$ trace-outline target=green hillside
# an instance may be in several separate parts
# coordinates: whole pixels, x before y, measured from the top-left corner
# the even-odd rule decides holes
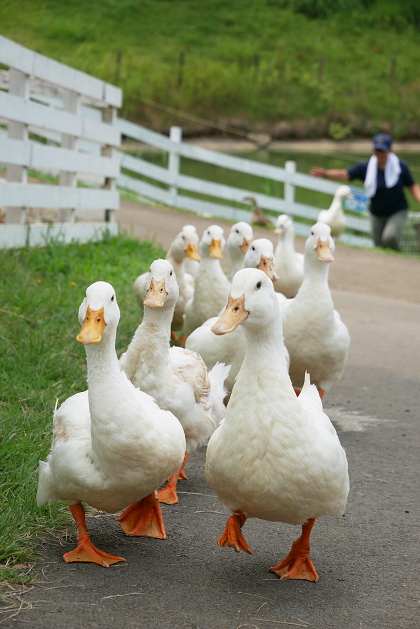
[[[265,122],[274,136],[302,135],[307,137],[369,135],[378,129],[389,129],[397,139],[420,136],[420,2],[408,0],[399,7],[395,0],[210,0],[203,2],[188,0],[76,0],[3,0],[0,4],[0,33],[28,47],[111,82],[117,82],[124,90],[123,116],[135,121],[142,121],[159,129],[180,122],[180,118],[149,105],[152,101],[213,121],[227,120],[242,127],[264,128]]]

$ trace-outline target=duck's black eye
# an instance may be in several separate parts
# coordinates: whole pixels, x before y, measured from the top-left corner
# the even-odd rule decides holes
[[[210,235],[210,231],[206,232],[209,234],[207,235]]]
[[[182,236],[182,239],[185,240],[185,236]]]
[[[174,271],[170,271],[170,276],[172,276],[173,272]]]
[[[239,230],[237,229],[235,230],[237,234],[239,234]]]
[[[256,285],[256,289],[258,290],[260,289],[262,284],[260,280]]]
[[[115,296],[114,295],[111,297],[111,301],[114,301]]]
[[[314,233],[315,232],[311,231],[311,235],[314,235]]]
[[[250,248],[254,251],[255,251],[255,247],[253,246]]]

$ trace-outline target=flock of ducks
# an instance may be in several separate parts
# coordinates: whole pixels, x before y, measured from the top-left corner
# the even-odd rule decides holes
[[[351,342],[348,331],[334,307],[328,284],[328,272],[335,246],[328,224],[317,222],[311,229],[303,255],[295,252],[293,221],[284,214],[277,219],[278,243],[275,252],[269,239],[253,239],[252,227],[243,221],[232,226],[226,244],[233,268],[230,282],[220,264],[225,244],[222,226],[208,226],[199,242],[195,226],[185,226],[172,243],[165,260],[154,260],[149,271],[135,280],[134,292],[143,311],[143,319],[125,353],[118,360],[114,346],[120,314],[115,289],[103,280],[89,286],[79,310],[80,331],[76,339],[86,347],[88,390],[69,397],[54,413],[52,448],[46,462],[40,461],[37,504],[58,500],[68,501],[78,529],[78,547],[64,555],[64,560],[93,562],[106,567],[123,559],[106,553],[92,545],[86,529],[83,502],[111,514],[125,509],[117,518],[127,536],[166,537],[160,503],[177,504],[176,481],[186,477],[183,468],[190,453],[207,442],[206,477],[221,501],[232,513],[217,544],[252,553],[241,531],[248,517],[303,526],[301,536],[294,542],[288,556],[271,569],[283,579],[319,580],[310,556],[309,536],[316,517],[344,513],[349,487],[347,459],[334,428],[323,409],[321,397],[341,380]],[[179,346],[169,344],[181,329],[184,333]],[[157,490],[168,479],[167,487]]]

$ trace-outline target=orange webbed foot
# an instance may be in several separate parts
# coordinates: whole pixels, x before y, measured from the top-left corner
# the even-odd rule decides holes
[[[157,496],[157,492],[153,492],[141,500],[131,505],[121,514],[117,518],[126,534],[129,536],[146,536],[161,539],[166,539],[166,536],[160,504]]]
[[[176,482],[177,481],[173,482],[173,477],[171,477],[168,482],[166,486],[157,492],[158,499],[160,503],[171,505],[176,505],[179,501],[176,490]]]
[[[309,519],[307,523],[302,526],[302,534],[300,538],[292,543],[292,548],[287,557],[276,566],[268,569],[281,577],[281,580],[295,579],[306,580],[318,583],[319,577],[313,564],[309,554],[310,547],[309,542],[310,532],[314,523],[315,519]]]
[[[281,580],[295,579],[306,580],[318,583],[319,577],[309,555],[298,555],[294,553],[292,545],[292,550],[287,557],[276,566],[268,570],[275,573],[282,578]]]
[[[126,560],[117,556],[113,556],[102,551],[95,547],[91,542],[85,526],[85,513],[82,505],[80,503],[69,506],[76,523],[78,530],[78,545],[74,550],[64,554],[63,558],[66,563],[77,562],[91,562],[107,567],[118,562],[123,562]]]
[[[241,531],[241,526],[245,523],[246,517],[242,512],[238,511],[228,518],[225,530],[222,536],[217,541],[218,545],[222,547],[230,546],[237,552],[244,551],[249,554],[253,554],[253,552],[246,542]]]
[[[177,504],[179,501],[176,491],[177,483],[179,479],[183,479],[188,480],[187,476],[183,469],[188,459],[188,453],[185,453],[184,459],[181,466],[175,474],[171,476],[166,486],[162,489],[157,492],[158,498],[160,503],[168,504],[173,505]]]
[[[63,555],[64,562],[92,562],[107,567],[118,562],[123,562],[126,560],[117,556],[113,556],[102,551],[95,547],[90,541],[89,536],[88,538],[82,541],[79,540],[78,546],[73,550]]]

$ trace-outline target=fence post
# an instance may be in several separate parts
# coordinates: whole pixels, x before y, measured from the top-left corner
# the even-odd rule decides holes
[[[286,179],[284,187],[284,193],[285,201],[289,204],[294,204],[295,200],[295,186]],[[285,162],[285,168],[286,172],[292,174],[296,173],[296,162],[291,160]],[[288,208],[288,212],[292,210]]]
[[[9,69],[9,93],[13,95],[21,97],[25,100],[29,100],[29,76],[19,71],[13,69]],[[7,165],[6,178],[7,182],[15,182],[27,184],[27,167],[16,165]],[[19,122],[8,121],[8,137],[10,138],[27,142],[29,137],[27,125]],[[25,224],[26,212],[25,208],[5,207],[5,223]]]
[[[102,109],[102,121],[107,124],[116,125],[117,123],[117,108],[110,106]],[[116,148],[106,145],[101,147],[101,155],[109,157],[113,159],[116,157]],[[105,181],[101,188],[114,191],[116,190],[116,182],[115,178],[105,177]],[[115,210],[105,209],[105,222],[115,222]]]
[[[171,205],[174,206],[176,202],[176,197],[178,192],[177,183],[178,176],[179,172],[180,162],[180,157],[178,153],[173,152],[169,152],[168,169],[169,173],[173,175],[174,185],[171,185],[169,188],[172,198]],[[181,144],[182,138],[182,128],[177,126],[172,126],[170,129],[170,140],[178,144]]]
[[[80,114],[80,97],[77,93],[64,89],[63,92],[63,110],[78,115]],[[77,188],[77,173],[73,172],[61,171],[59,178],[59,185],[61,186],[73,188]],[[62,134],[61,139],[61,147],[77,151],[78,147],[78,141],[76,137],[65,134]],[[70,209],[63,209],[59,210],[59,222],[63,223],[68,222],[73,223],[75,220],[75,208]]]

